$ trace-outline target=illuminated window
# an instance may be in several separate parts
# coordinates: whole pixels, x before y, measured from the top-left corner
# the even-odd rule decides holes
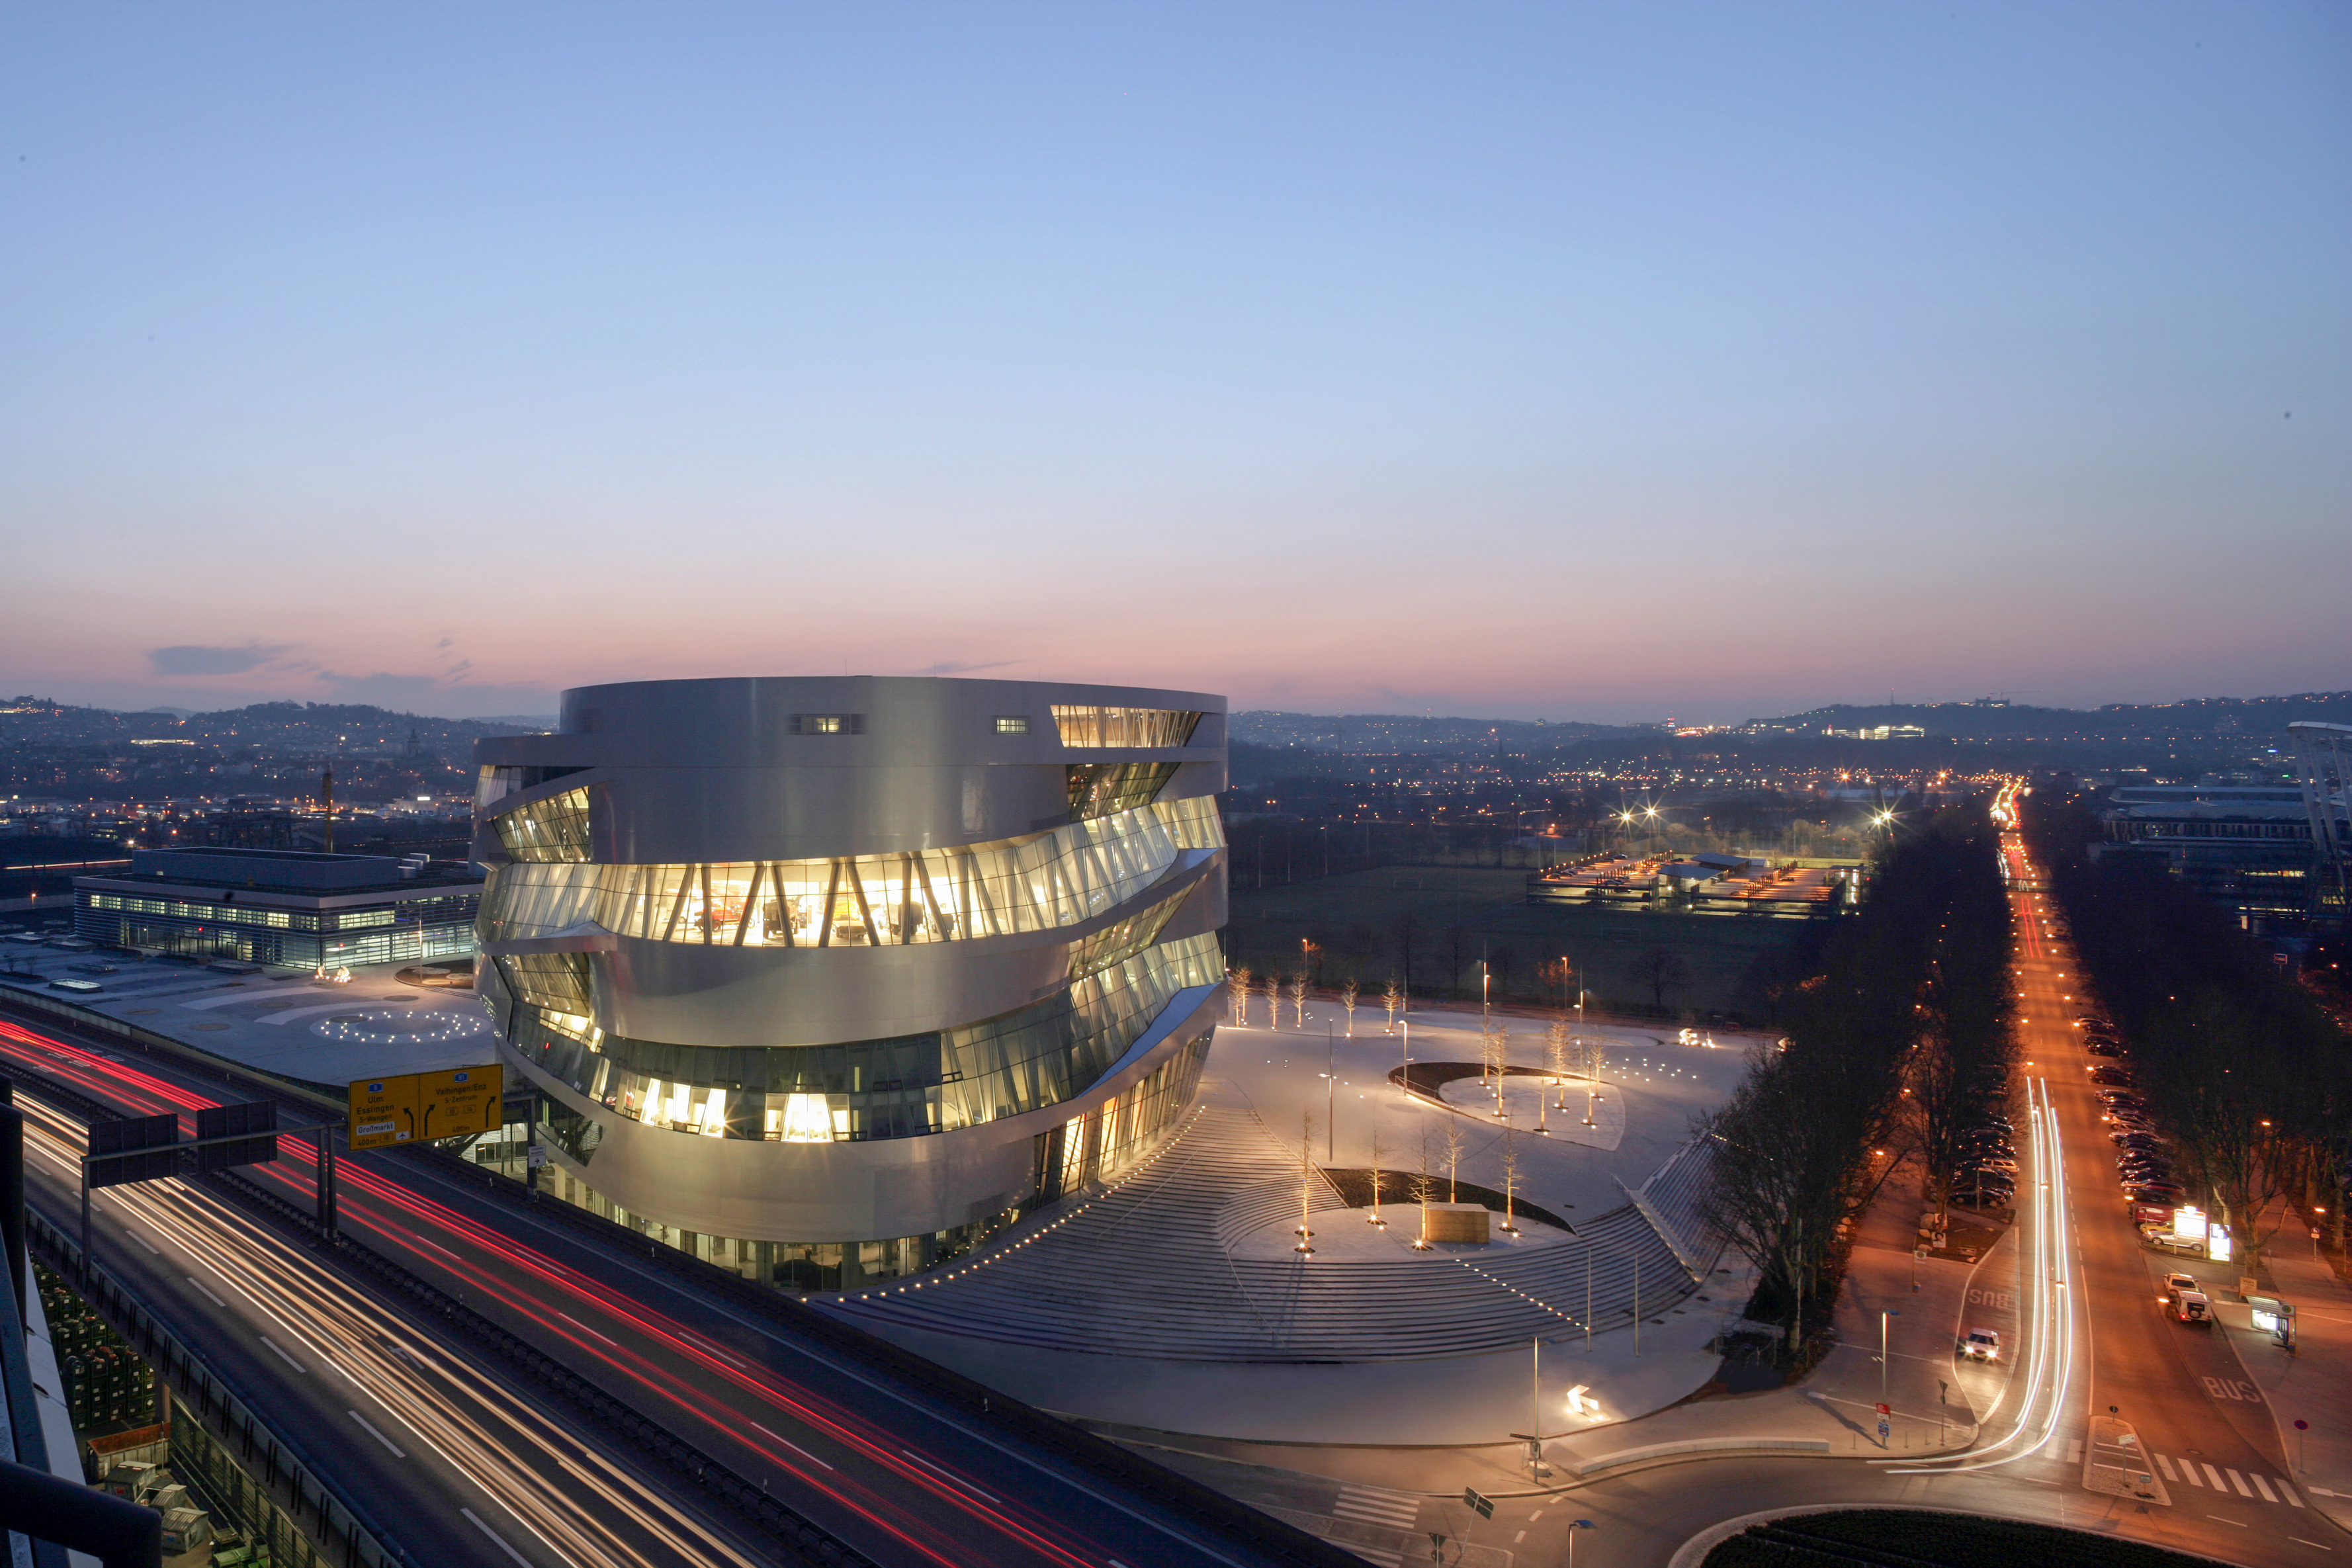
[[[1024,715],[998,715],[993,721],[994,732],[1001,734],[1026,734],[1029,729],[1029,719]]]
[[[1135,708],[1056,705],[1051,707],[1063,745],[1073,748],[1161,748],[1187,746],[1202,715],[1201,711]]]
[[[1051,930],[1105,915],[1187,863],[1186,856],[1225,843],[1213,796],[1154,804],[1068,825],[1045,835],[941,849],[815,860],[652,865],[513,863],[498,868],[485,897],[481,934],[493,942],[542,938],[584,924],[640,940],[751,947],[903,945]]]
[[[864,731],[864,716],[860,714],[795,714],[791,719],[791,733],[803,735],[821,735],[862,734]]]
[[[590,859],[589,791],[576,788],[526,805],[494,817],[492,823],[509,857],[516,861],[582,863]]]

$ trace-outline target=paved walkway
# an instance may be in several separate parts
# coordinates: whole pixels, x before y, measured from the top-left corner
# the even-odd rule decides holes
[[[1545,1230],[1549,1245],[1412,1248],[1414,1208],[1400,1205],[1387,1231],[1375,1232],[1316,1175],[1306,1192],[1312,1225],[1349,1229],[1350,1241],[1306,1258],[1255,1243],[1269,1229],[1287,1235],[1301,1215],[1301,1157],[1234,1096],[1210,1084],[1186,1127],[1143,1166],[1102,1194],[923,1281],[846,1295],[829,1304],[851,1321],[1106,1355],[1227,1363],[1402,1362],[1516,1350],[1533,1342],[1630,1327],[1637,1315],[1658,1324],[1704,1285],[1722,1246],[1695,1213],[1707,1168],[1704,1146],[1677,1156],[1646,1184],[1641,1200],[1579,1222],[1576,1233]]]
[[[2298,1346],[2293,1353],[2277,1344],[2273,1334],[2252,1328],[2249,1307],[2226,1296],[2217,1296],[2216,1316],[2249,1376],[2266,1400],[2288,1466],[2311,1504],[2352,1530],[2352,1292],[2315,1251],[2291,1215],[2265,1254],[2265,1264],[2276,1288],[2273,1294],[2295,1307]]]

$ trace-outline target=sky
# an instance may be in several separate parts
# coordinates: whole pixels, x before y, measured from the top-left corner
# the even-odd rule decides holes
[[[972,674],[1208,689],[1244,708],[1729,721],[1843,700],[2140,701],[2352,687],[2352,8],[2340,4],[1599,5],[20,5],[0,9],[0,689],[123,708],[341,700],[449,715],[547,713],[562,686],[628,679],[791,673]]]

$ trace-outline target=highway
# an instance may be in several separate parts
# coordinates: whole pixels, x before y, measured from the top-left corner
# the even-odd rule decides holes
[[[575,1563],[760,1563],[765,1557],[737,1545],[470,1366],[443,1353],[375,1303],[320,1277],[310,1256],[202,1187],[170,1179],[93,1194],[93,1227],[116,1245],[100,1248],[105,1266],[143,1300],[205,1363],[253,1395],[266,1391],[270,1421],[419,1563],[487,1561]],[[56,1221],[74,1216],[84,1128],[27,1093],[16,1101],[27,1117],[27,1182],[33,1200]]]
[[[337,1158],[341,1228],[633,1405],[885,1564],[1047,1564],[1054,1568],[1144,1568],[1148,1564],[1243,1564],[1268,1559],[1133,1497],[1072,1463],[961,1416],[616,1249],[597,1247],[570,1226],[504,1206],[421,1161],[347,1153]],[[220,1084],[43,1026],[0,1020],[0,1071],[21,1068],[131,1113],[180,1110],[191,1133],[194,1109],[223,1098]],[[280,1161],[246,1173],[307,1207],[314,1197],[310,1141],[282,1138]],[[523,1563],[635,1562],[624,1552],[565,1555],[553,1543],[570,1539],[552,1530],[512,1542]],[[646,1561],[734,1562],[726,1544],[677,1532]],[[106,1266],[135,1272],[144,1254],[115,1230],[98,1247]],[[610,1477],[574,1458],[568,1484],[574,1491],[608,1491]],[[411,1462],[354,1449],[354,1457],[375,1465]],[[411,1346],[435,1331],[420,1323],[404,1330]],[[259,1234],[249,1223],[222,1237]]]

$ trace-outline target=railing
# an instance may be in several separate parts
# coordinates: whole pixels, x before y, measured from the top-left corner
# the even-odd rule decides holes
[[[26,1215],[28,1249],[73,1282],[77,1290],[173,1389],[180,1415],[195,1419],[290,1527],[271,1542],[274,1561],[307,1568],[390,1568],[407,1560],[359,1509],[323,1480],[319,1471],[254,1413],[253,1406],[161,1324],[135,1296],[101,1268],[85,1271],[79,1243],[35,1209]]]

